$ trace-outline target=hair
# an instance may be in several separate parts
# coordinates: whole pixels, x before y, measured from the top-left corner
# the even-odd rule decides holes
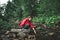
[[[31,18],[31,16],[28,16],[28,18]]]

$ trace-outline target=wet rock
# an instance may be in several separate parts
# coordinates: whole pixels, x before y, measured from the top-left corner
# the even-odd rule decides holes
[[[15,40],[20,40],[18,39],[12,39]]]
[[[51,36],[54,35],[54,32],[50,32],[50,33],[47,34]]]
[[[26,36],[26,34],[22,32],[20,32],[17,34],[19,37],[23,37],[22,38]]]

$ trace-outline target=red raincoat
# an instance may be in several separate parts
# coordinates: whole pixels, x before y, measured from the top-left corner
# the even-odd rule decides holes
[[[21,26],[19,27],[24,27],[25,24],[29,24],[32,29],[34,28],[34,24],[33,26],[32,22],[29,22],[29,18],[25,18],[25,19],[21,21],[19,25]]]

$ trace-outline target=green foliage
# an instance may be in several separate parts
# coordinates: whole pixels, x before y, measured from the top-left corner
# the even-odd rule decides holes
[[[46,22],[43,24],[47,24],[47,26],[53,27],[57,26],[55,24],[60,21],[60,16],[53,15],[55,16],[47,17],[46,16],[40,17],[34,17],[32,21],[35,22],[41,22],[39,23]]]
[[[56,21],[60,21],[60,1],[58,0],[13,0],[13,2],[8,1],[8,3],[5,8],[5,13],[4,11],[5,15],[3,17],[1,12],[3,11],[3,7],[0,7],[0,26],[1,26],[5,29],[15,28],[19,27],[19,21],[24,18],[28,16],[29,15],[33,17],[33,20],[31,21],[36,22],[42,22],[40,23],[45,22],[45,24],[48,24],[46,25],[51,27],[56,25],[55,24],[58,22]]]

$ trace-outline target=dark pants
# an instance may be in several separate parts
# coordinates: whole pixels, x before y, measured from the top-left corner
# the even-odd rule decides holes
[[[25,32],[30,33],[30,31],[31,29],[29,24],[24,25],[21,29],[25,30],[24,31]],[[22,32],[23,32],[23,31],[22,31]]]
[[[25,29],[29,29],[30,27],[29,23],[28,25],[27,23],[26,26],[25,24],[23,28]]]

